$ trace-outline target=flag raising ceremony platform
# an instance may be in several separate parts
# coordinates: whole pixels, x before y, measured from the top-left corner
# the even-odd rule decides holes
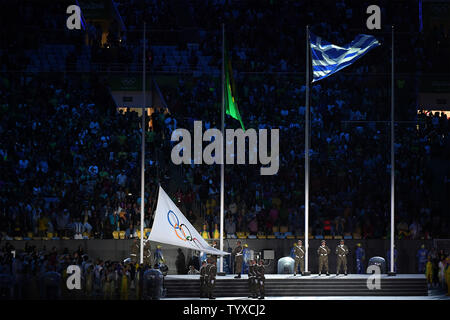
[[[330,274],[330,276],[314,274],[310,276],[299,276],[276,274],[266,274],[265,287],[265,297],[278,296],[292,297],[299,296],[413,296],[428,296],[428,290],[425,275],[417,274],[399,274],[395,276],[389,276],[385,274],[380,275],[378,289],[373,275],[365,274],[340,275]],[[199,275],[169,275],[165,277],[164,285],[167,290],[166,298],[198,298],[200,294],[200,287]],[[241,279],[234,279],[235,275],[217,276],[214,292],[214,297],[245,297],[249,296],[248,276],[243,274]]]

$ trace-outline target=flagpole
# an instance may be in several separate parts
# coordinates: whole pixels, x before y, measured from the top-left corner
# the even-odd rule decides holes
[[[310,116],[309,114],[310,110],[309,101],[309,93],[310,85],[309,72],[310,74],[309,67],[310,62],[309,59],[309,27],[307,24],[306,29],[306,76],[305,107],[305,262],[304,275],[310,275],[310,272],[308,270],[308,263],[309,241],[309,233],[308,229],[309,221],[309,141],[310,143],[309,134],[309,120]],[[293,271],[296,272],[297,270]]]
[[[142,73],[143,79],[143,98],[142,119],[141,130],[142,128],[141,147],[141,210],[140,225],[141,223],[140,234],[141,234],[140,241],[140,265],[144,264],[143,263],[144,257],[143,258],[144,250],[144,197],[145,185],[144,187],[145,179],[145,122],[146,100],[145,92],[146,88],[145,75],[146,64],[145,66],[146,42],[145,44],[146,38],[146,24],[144,21],[143,40],[143,75]]]
[[[390,253],[390,270],[389,275],[395,275],[394,268],[394,238],[395,234],[394,230],[395,226],[394,216],[395,212],[395,163],[394,128],[394,66],[394,26],[392,25],[391,35],[392,33],[391,42],[391,104],[391,216]]]
[[[224,90],[225,64],[225,32],[224,23],[222,23],[222,36],[223,40],[222,53],[222,77],[221,81],[222,87],[222,96],[221,119],[222,143],[222,160],[220,168],[221,168],[221,173],[220,196],[220,250],[223,251],[223,242],[224,236],[223,232],[224,220],[224,165],[225,157],[224,153],[225,139],[225,131],[224,124],[225,120],[224,105],[224,100],[225,95]],[[221,256],[219,262],[219,272],[223,274],[223,256]]]

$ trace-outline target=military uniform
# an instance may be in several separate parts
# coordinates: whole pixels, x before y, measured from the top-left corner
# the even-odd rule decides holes
[[[215,296],[214,298],[213,293],[215,286],[217,271],[217,269],[215,265],[213,264],[208,264],[206,269],[208,285],[208,295],[209,299],[215,299]]]
[[[200,268],[200,298],[206,297],[207,295],[207,284],[208,286],[207,279],[207,263]]]
[[[256,270],[256,265],[252,264],[250,264],[248,271],[248,278],[249,294],[249,298],[256,298],[257,296],[257,282],[256,275],[257,277]]]
[[[338,276],[342,265],[344,270],[345,275],[347,275],[347,256],[349,252],[348,247],[344,244],[339,244],[336,249],[337,259],[337,271],[336,273]]]
[[[210,255],[211,260],[215,262],[216,264],[217,262],[217,256],[215,255]],[[217,242],[215,242],[210,246],[213,248],[218,249],[217,244]]]
[[[300,272],[303,273],[304,271],[304,262],[305,250],[304,246],[299,246],[296,244],[294,248],[294,258],[295,262],[294,269],[294,275],[296,275],[298,268],[299,264],[300,266]]]
[[[319,256],[319,275],[321,275],[322,270],[324,267],[327,274],[328,275],[329,275],[328,264],[328,255],[329,255],[331,251],[328,246],[324,245],[322,245],[318,248],[317,252]]]
[[[260,296],[259,299],[264,299],[265,293],[265,269],[264,265],[260,264],[256,266],[257,287]]]
[[[136,241],[136,242],[132,244],[130,256],[131,256],[131,262],[134,264],[140,262],[140,241]],[[151,248],[150,241],[144,241],[143,260],[144,264],[151,266]]]
[[[239,245],[233,250],[233,254],[235,255],[235,273],[238,274],[237,278],[239,278],[241,277],[243,258],[243,249],[241,245]]]

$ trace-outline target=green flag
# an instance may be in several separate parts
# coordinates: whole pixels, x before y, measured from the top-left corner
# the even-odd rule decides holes
[[[235,119],[239,121],[243,130],[245,130],[239,111],[237,103],[235,99],[234,93],[236,92],[235,89],[232,72],[231,62],[228,56],[227,51],[225,51],[225,109],[226,113]]]

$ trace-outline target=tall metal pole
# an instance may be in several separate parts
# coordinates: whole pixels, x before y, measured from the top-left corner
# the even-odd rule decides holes
[[[305,252],[305,270],[304,274],[307,275],[311,273],[308,270],[308,262],[309,240],[309,233],[308,229],[309,221],[309,148],[310,150],[309,141],[310,143],[309,134],[310,113],[309,106],[309,91],[310,87],[309,70],[309,26],[306,26],[306,79],[305,106]]]
[[[390,273],[394,275],[394,237],[395,233],[394,231],[395,227],[394,223],[395,205],[395,197],[395,162],[394,133],[394,26],[392,26],[391,61],[391,232],[390,237],[391,241],[390,246]]]
[[[143,40],[143,75],[142,73],[143,81],[143,97],[142,118],[142,122],[141,126],[142,131],[141,144],[141,218],[140,225],[141,223],[140,234],[141,234],[140,241],[140,264],[143,265],[144,256],[143,258],[144,252],[144,207],[145,177],[145,123],[146,101],[146,84],[145,79],[146,64],[145,66],[146,58],[146,24],[144,21]]]
[[[224,126],[225,118],[224,106],[225,102],[225,90],[224,92],[225,76],[225,31],[224,24],[222,24],[222,35],[223,39],[222,58],[222,77],[221,81],[222,87],[222,96],[221,119],[222,143],[221,152],[222,150],[222,162],[220,167],[221,173],[220,196],[220,250],[223,251],[223,242],[224,236],[223,232],[224,220],[224,168],[225,156],[224,152],[225,142],[225,130]],[[223,256],[221,256],[219,262],[219,272],[223,272]]]

